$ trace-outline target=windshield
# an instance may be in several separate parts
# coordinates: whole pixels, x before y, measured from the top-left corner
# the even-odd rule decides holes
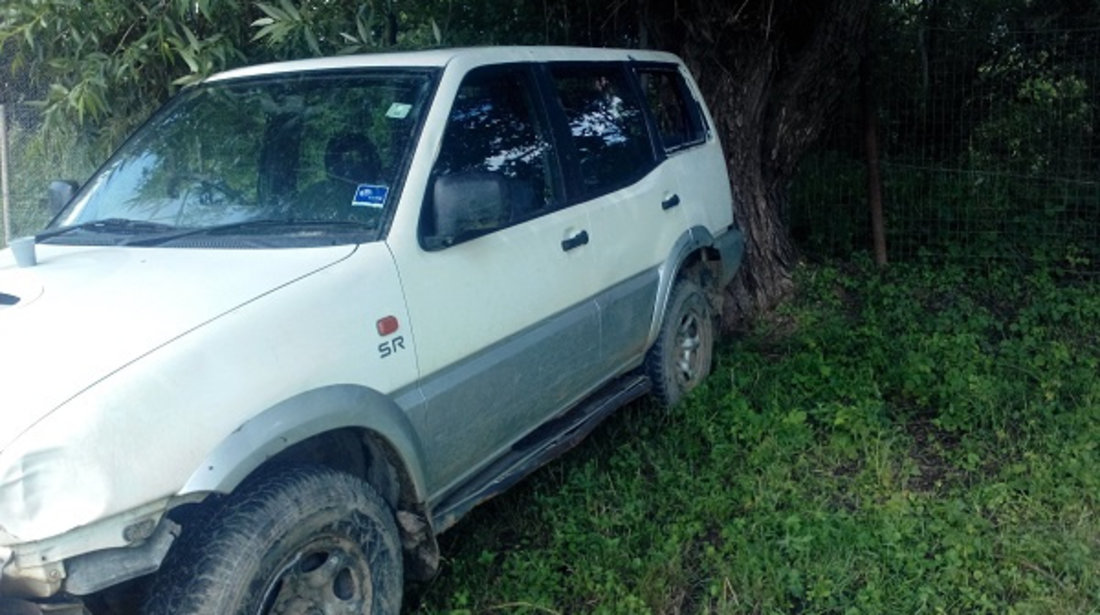
[[[355,243],[378,239],[389,208],[393,207],[414,139],[431,92],[432,72],[376,69],[355,72],[278,75],[245,81],[213,82],[184,93],[156,115],[90,180],[40,241],[55,243],[231,246]],[[256,242],[259,237],[278,238],[273,242]]]

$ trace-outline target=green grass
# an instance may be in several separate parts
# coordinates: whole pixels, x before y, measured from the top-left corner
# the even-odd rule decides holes
[[[644,402],[622,410],[576,450],[494,501],[480,507],[442,538],[444,567],[439,579],[407,596],[408,612],[425,613],[1100,613],[1100,282],[1056,281],[1045,275],[895,265],[883,274],[859,264],[809,267],[799,272],[799,295],[789,306],[721,348],[715,372],[704,388],[667,413]]]

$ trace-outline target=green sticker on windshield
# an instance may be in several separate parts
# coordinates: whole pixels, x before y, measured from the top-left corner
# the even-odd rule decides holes
[[[390,106],[386,113],[386,117],[393,119],[406,119],[412,108],[412,104],[393,102]]]

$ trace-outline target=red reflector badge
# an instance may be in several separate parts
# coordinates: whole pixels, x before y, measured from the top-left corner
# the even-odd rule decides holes
[[[396,317],[390,315],[382,318],[377,321],[376,324],[377,331],[380,336],[387,336],[397,331],[399,327],[399,323]]]

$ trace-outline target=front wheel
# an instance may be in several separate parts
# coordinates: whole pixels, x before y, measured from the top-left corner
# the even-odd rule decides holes
[[[652,382],[654,395],[664,406],[672,406],[705,379],[711,370],[715,332],[715,322],[707,297],[696,281],[682,277],[673,285],[668,306],[657,339],[646,358],[646,372]]]
[[[284,469],[255,480],[233,495],[201,526],[187,529],[158,572],[144,612],[148,615],[190,615],[209,614],[242,615],[395,615],[400,612],[403,584],[401,547],[392,511],[371,487],[355,477],[323,467],[306,466]]]

